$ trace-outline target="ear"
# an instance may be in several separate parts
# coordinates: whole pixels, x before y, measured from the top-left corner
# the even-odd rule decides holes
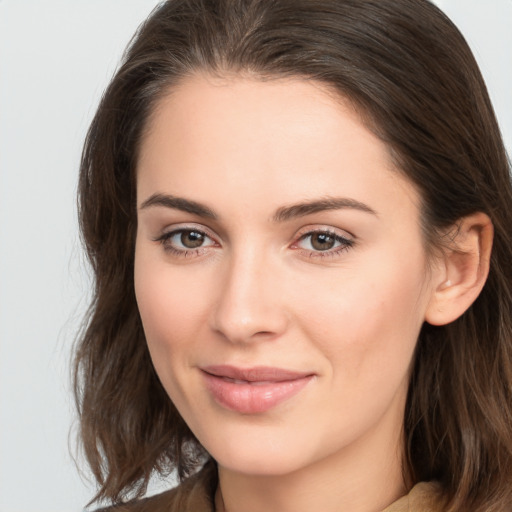
[[[488,277],[493,237],[493,226],[491,220],[486,214],[479,212],[463,218],[446,233],[454,237],[448,246],[442,249],[442,253],[433,272],[432,295],[425,314],[425,320],[432,325],[445,325],[457,319],[467,310],[479,295]]]

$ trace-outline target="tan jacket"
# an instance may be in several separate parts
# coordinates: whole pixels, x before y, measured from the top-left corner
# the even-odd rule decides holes
[[[96,512],[215,512],[213,498],[216,485],[216,472],[211,464],[194,476],[188,479],[179,486],[161,494],[126,504],[107,508]],[[438,512],[442,511],[439,488],[435,483],[419,483],[405,496],[386,508],[383,512]]]

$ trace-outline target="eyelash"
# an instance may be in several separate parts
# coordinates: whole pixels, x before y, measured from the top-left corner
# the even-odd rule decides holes
[[[180,228],[164,233],[160,236],[154,239],[154,241],[159,242],[163,247],[164,251],[175,256],[185,258],[199,256],[204,253],[207,248],[215,245],[215,242],[211,236],[203,230],[190,227],[191,228]],[[214,244],[209,244],[205,246],[201,246],[195,249],[186,248],[182,249],[179,249],[174,246],[171,241],[173,237],[184,234],[185,233],[195,233],[202,236],[206,239],[211,240]]]
[[[164,251],[172,255],[183,258],[200,256],[206,251],[208,247],[213,247],[217,244],[213,238],[207,233],[201,229],[189,228],[180,228],[164,233],[153,241],[158,242],[163,246]],[[320,258],[335,257],[341,253],[348,250],[354,246],[354,240],[342,236],[328,229],[318,229],[308,231],[300,236],[290,247],[295,250],[301,251],[311,258]],[[201,246],[196,249],[178,249],[171,243],[171,239],[176,236],[185,234],[183,233],[195,233],[213,242],[205,246]],[[298,244],[303,241],[313,237],[315,235],[326,235],[334,240],[334,243],[338,243],[338,246],[324,251],[320,250],[312,250],[300,248]]]
[[[354,246],[354,240],[345,237],[335,232],[328,229],[315,229],[307,232],[300,236],[296,243],[295,241],[291,247],[295,249],[307,252],[310,258],[332,258],[337,256],[341,253],[348,250]],[[314,235],[326,235],[334,240],[334,244],[338,242],[339,246],[323,251],[319,250],[315,250],[301,249],[298,245],[300,242],[309,238],[311,239]]]

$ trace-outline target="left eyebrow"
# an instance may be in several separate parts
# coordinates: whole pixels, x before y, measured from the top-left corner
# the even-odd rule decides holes
[[[377,212],[367,205],[351,198],[327,198],[323,199],[304,202],[282,207],[277,210],[273,217],[274,222],[284,222],[293,218],[305,216],[323,211],[345,209],[354,209],[377,216]]]

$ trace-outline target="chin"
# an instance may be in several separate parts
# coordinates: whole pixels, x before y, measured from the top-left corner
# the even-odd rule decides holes
[[[239,453],[234,456],[223,454],[217,458],[214,457],[218,464],[225,469],[236,473],[262,477],[267,476],[282,476],[293,473],[303,466],[302,462],[293,458],[286,457],[279,453],[265,452],[261,450],[255,450],[251,453]]]
[[[205,440],[204,445],[210,454],[222,468],[236,473],[257,476],[283,476],[294,472],[308,464],[309,460],[315,458],[304,442],[298,444],[288,436],[259,436],[252,431],[252,435],[244,435],[237,437],[231,433],[227,433],[224,438],[225,442],[218,442],[218,438]]]

